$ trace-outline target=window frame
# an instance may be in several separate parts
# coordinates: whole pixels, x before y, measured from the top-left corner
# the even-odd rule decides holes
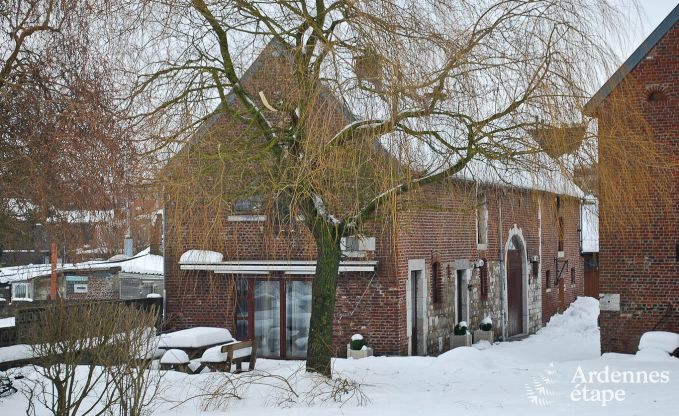
[[[477,193],[476,220],[476,232],[477,250],[486,250],[488,243],[488,221],[489,217],[488,212],[488,200],[485,192]]]
[[[71,295],[84,295],[89,293],[89,275],[64,275],[64,288],[66,296]],[[84,284],[88,285],[87,292],[80,292],[76,293],[74,290],[74,284]]]
[[[17,300],[22,301],[33,301],[33,286],[31,282],[16,282],[12,283],[11,290],[11,300],[13,301]],[[25,287],[25,292],[26,296],[22,297],[16,297],[16,290],[18,286]]]

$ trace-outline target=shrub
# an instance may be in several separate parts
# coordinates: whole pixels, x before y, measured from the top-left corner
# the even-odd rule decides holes
[[[463,321],[455,325],[454,330],[454,335],[465,335],[467,332],[467,327],[468,329],[466,322]]]
[[[479,328],[484,331],[488,331],[492,330],[492,322],[490,318],[491,317],[487,317],[483,319],[479,325]]]
[[[366,343],[363,337],[359,334],[354,334],[356,335],[353,335],[350,342],[350,346],[351,350],[361,350],[366,344]]]

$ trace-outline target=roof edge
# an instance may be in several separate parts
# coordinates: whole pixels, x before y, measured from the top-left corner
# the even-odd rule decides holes
[[[619,85],[622,81],[643,59],[672,28],[679,20],[679,5],[677,5],[638,47],[618,69],[602,86],[583,107],[583,114],[592,116],[604,100],[609,96],[613,89]]]

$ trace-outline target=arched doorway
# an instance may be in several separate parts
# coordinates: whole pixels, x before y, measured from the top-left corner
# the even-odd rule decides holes
[[[510,240],[507,246],[507,323],[507,333],[509,337],[524,333],[523,316],[523,308],[524,300],[523,295],[524,291],[523,282],[525,249],[521,241],[515,234]]]

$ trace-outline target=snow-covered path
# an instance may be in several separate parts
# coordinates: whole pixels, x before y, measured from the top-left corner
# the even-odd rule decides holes
[[[187,375],[169,371],[165,377],[164,401],[153,414],[166,415],[371,415],[496,415],[500,412],[507,415],[679,415],[679,358],[610,354],[600,357],[597,323],[598,303],[592,298],[580,298],[562,315],[556,316],[537,334],[520,341],[488,345],[484,348],[459,348],[437,357],[372,357],[360,360],[337,359],[334,363],[336,376],[360,382],[369,402],[359,405],[355,397],[342,404],[328,400],[328,386],[316,387],[315,379],[300,371],[304,363],[297,361],[257,360],[257,370],[286,378],[300,396],[295,397],[286,392],[280,379],[267,377],[248,387],[241,400],[230,400],[227,408],[203,410],[204,401],[199,398],[188,399],[204,392],[224,376],[219,374]],[[0,403],[0,414],[23,414],[24,399],[16,395]],[[629,377],[647,377],[647,383],[638,382],[618,383],[611,381],[617,371],[627,371]],[[582,377],[588,378],[590,372],[596,372],[592,383],[582,383]],[[667,375],[663,377],[648,379],[654,373]]]

